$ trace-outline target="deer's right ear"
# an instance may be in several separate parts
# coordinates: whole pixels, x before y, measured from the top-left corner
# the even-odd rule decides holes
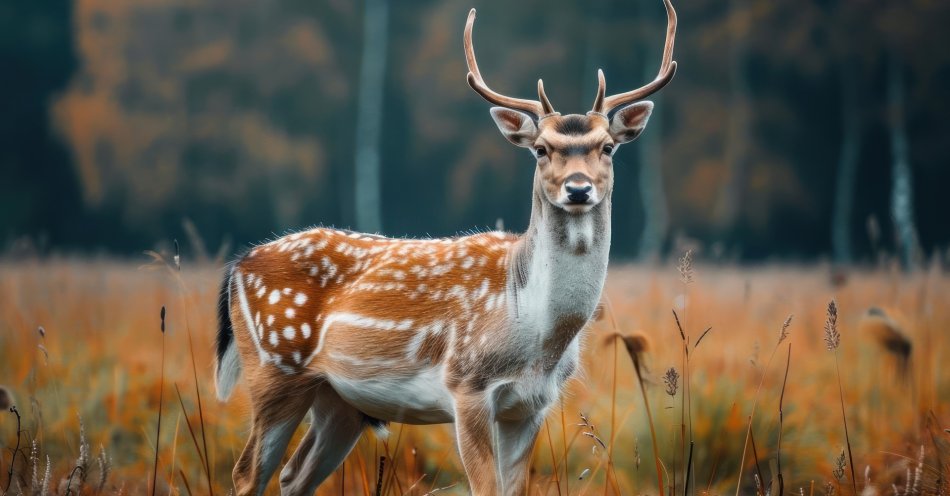
[[[538,129],[534,122],[534,119],[529,114],[503,107],[491,107],[490,112],[492,117],[502,134],[507,140],[516,145],[522,147],[531,147],[537,139],[538,133]]]

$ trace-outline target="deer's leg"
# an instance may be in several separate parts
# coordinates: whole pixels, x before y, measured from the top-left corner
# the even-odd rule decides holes
[[[240,496],[256,494],[263,494],[269,481],[277,467],[293,434],[312,402],[312,389],[299,387],[300,383],[286,376],[279,377],[275,375],[266,380],[251,381],[252,423],[249,439],[232,472],[236,494]]]
[[[495,460],[492,442],[492,431],[493,415],[488,398],[481,394],[460,396],[455,398],[455,424],[456,436],[462,463],[469,481],[471,492],[474,496],[493,496],[498,494]]]
[[[540,414],[518,420],[501,420],[497,423],[498,435],[498,454],[502,489],[501,494],[508,495],[518,495],[527,494],[527,477],[534,445],[544,416]]]
[[[339,467],[358,440],[364,428],[362,413],[347,403],[326,383],[319,387],[311,408],[312,422],[304,438],[291,458],[281,471],[280,481],[281,495],[312,495],[318,486]]]

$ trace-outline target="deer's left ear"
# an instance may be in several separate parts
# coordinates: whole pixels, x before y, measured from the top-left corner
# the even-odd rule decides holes
[[[538,134],[538,129],[531,116],[523,112],[503,107],[491,107],[490,112],[492,117],[501,132],[506,139],[517,146],[524,147],[532,147],[537,138]]]
[[[626,143],[635,140],[642,132],[645,128],[654,106],[651,101],[641,101],[623,108],[615,113],[611,119],[610,123],[609,132],[617,144]]]

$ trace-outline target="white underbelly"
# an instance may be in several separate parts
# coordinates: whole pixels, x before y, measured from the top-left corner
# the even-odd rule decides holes
[[[329,375],[328,380],[333,388],[342,398],[365,414],[381,420],[412,424],[427,424],[448,423],[454,421],[452,397],[444,384],[442,369],[428,368],[410,376],[377,377],[356,379],[342,376]]]

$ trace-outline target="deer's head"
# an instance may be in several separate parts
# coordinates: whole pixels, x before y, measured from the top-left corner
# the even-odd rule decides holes
[[[540,187],[547,202],[571,213],[582,213],[588,211],[611,194],[613,183],[613,156],[619,146],[634,140],[643,132],[653,108],[653,102],[642,100],[665,86],[672,78],[677,67],[672,55],[676,24],[676,14],[669,0],[664,0],[668,17],[668,27],[661,66],[656,79],[644,86],[634,90],[605,97],[605,79],[602,71],[598,70],[599,85],[592,109],[584,115],[575,114],[563,115],[555,111],[544,91],[543,81],[538,80],[538,100],[528,100],[510,97],[496,92],[487,86],[479,71],[472,42],[472,31],[475,18],[475,8],[470,11],[464,33],[464,48],[469,71],[467,79],[471,87],[484,98],[497,106],[490,108],[491,115],[504,137],[513,144],[529,149],[537,160],[536,187]]]

